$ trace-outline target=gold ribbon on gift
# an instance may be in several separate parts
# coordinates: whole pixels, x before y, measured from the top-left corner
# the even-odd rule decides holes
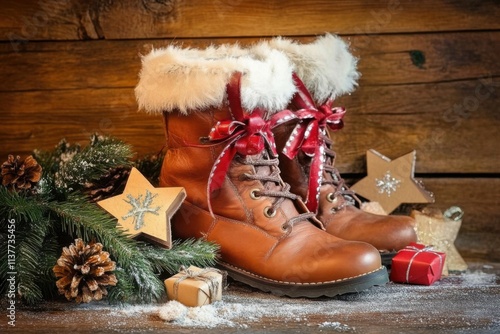
[[[219,270],[215,268],[205,268],[201,270],[194,270],[181,266],[179,272],[176,276],[178,276],[174,284],[174,295],[177,300],[178,296],[179,284],[183,281],[187,279],[193,279],[205,282],[208,286],[208,295],[204,292],[211,303],[213,302],[215,297],[219,294],[219,290],[220,286],[218,283],[217,278],[207,274],[213,273],[217,273],[222,275],[222,286],[225,286],[225,284],[227,273],[223,271]]]
[[[412,264],[414,260],[420,253],[427,252],[432,253],[438,256],[439,258],[441,268],[443,260],[442,255],[437,252],[433,250],[433,246],[427,246],[423,248],[418,248],[414,246],[407,246],[403,249],[400,250],[403,251],[415,251],[414,255],[413,255],[408,264],[408,267],[406,273],[406,283],[409,283],[409,277]]]

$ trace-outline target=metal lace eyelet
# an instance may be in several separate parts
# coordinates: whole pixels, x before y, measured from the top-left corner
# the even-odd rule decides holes
[[[286,223],[282,225],[281,226],[282,231],[286,231],[288,230],[290,226]]]
[[[327,200],[332,203],[336,203],[338,200],[334,193],[332,192],[330,193],[328,193],[326,197]]]
[[[264,215],[268,218],[272,218],[276,215],[276,211],[273,207],[269,206],[264,209]]]
[[[259,189],[252,189],[250,192],[250,197],[251,199],[256,200],[261,198],[260,193],[261,190]]]

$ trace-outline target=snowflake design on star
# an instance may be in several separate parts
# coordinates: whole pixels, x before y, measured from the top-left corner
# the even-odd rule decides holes
[[[378,178],[375,179],[375,183],[379,193],[382,194],[386,193],[389,198],[393,192],[396,192],[397,188],[401,185],[401,180],[395,178],[391,175],[390,171],[387,171],[384,176],[384,177],[380,179]]]
[[[159,215],[160,206],[153,208],[150,207],[154,198],[159,194],[153,194],[148,190],[147,190],[143,201],[143,196],[141,193],[138,197],[134,197],[130,194],[127,194],[127,200],[124,199],[125,202],[131,205],[132,208],[128,211],[126,215],[122,217],[123,221],[133,216],[133,221],[135,230],[141,229],[144,225],[144,216],[148,213]]]

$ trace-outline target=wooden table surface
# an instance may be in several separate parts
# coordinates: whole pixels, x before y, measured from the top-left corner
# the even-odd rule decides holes
[[[372,288],[362,293],[345,295],[336,298],[302,299],[281,298],[257,291],[233,281],[224,293],[222,302],[200,308],[188,309],[192,313],[179,317],[176,322],[165,322],[159,314],[173,304],[160,303],[151,305],[111,306],[104,302],[79,305],[68,302],[50,302],[31,308],[17,308],[16,313],[16,327],[8,326],[4,316],[0,325],[0,332],[17,333],[111,333],[115,332],[136,333],[160,332],[177,333],[248,333],[333,333],[337,332],[366,333],[500,333],[500,263],[475,263],[469,263],[469,271],[462,273],[454,273],[431,286],[421,286],[390,283],[384,286]]]

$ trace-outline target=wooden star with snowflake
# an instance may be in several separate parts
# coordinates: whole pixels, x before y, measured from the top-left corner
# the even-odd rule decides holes
[[[387,213],[394,211],[401,203],[433,203],[434,199],[431,193],[424,189],[421,183],[414,179],[414,173],[416,157],[416,151],[413,151],[394,160],[392,160],[374,150],[368,150],[366,155],[367,163],[367,176],[352,186],[351,189],[360,195],[373,202],[378,202]]]
[[[186,196],[184,188],[180,187],[165,187],[155,188],[148,181],[136,168],[132,168],[131,172],[126,184],[124,192],[120,195],[109,198],[96,203],[118,219],[118,224],[133,238],[139,238],[144,239],[166,248],[171,248],[172,244],[170,220],[173,215],[178,209]]]

